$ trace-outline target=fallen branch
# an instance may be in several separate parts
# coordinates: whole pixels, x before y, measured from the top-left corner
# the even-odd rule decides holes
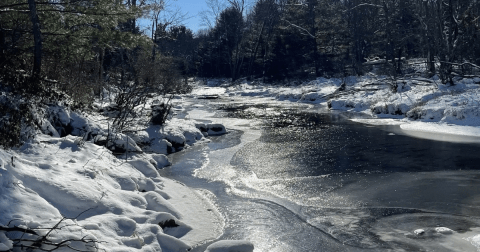
[[[0,226],[0,231],[13,232],[19,232],[31,234],[35,235],[39,235],[36,232],[30,229],[28,229],[16,226],[10,227]]]
[[[8,234],[10,232],[20,232],[23,234],[18,238],[14,238],[10,240],[14,242],[13,248],[18,248],[22,250],[26,249],[28,251],[34,250],[47,251],[54,251],[58,249],[66,247],[74,251],[91,251],[89,250],[80,250],[75,248],[71,246],[70,242],[79,242],[84,243],[86,247],[90,247],[98,249],[96,244],[100,242],[95,239],[87,239],[87,236],[83,236],[82,238],[78,239],[68,239],[58,242],[54,242],[49,240],[49,236],[54,230],[56,231],[61,230],[64,226],[60,227],[61,223],[68,219],[73,220],[78,218],[79,216],[94,208],[89,208],[79,214],[73,218],[63,217],[52,227],[48,228],[34,228],[39,230],[44,229],[50,230],[46,234],[42,236],[35,232],[33,228],[26,228],[15,226],[11,227],[5,226],[0,226],[0,231],[4,231]],[[38,237],[36,238],[31,236],[24,238],[25,234],[30,234]]]
[[[469,65],[475,68],[480,69],[480,66],[477,65],[469,62],[459,63],[455,63],[443,61],[440,61],[440,63],[442,63],[452,65],[458,66]]]

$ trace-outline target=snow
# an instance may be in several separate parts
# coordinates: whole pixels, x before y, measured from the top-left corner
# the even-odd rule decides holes
[[[171,165],[171,164],[167,156],[163,154],[152,154],[151,156],[153,160],[152,164],[158,169]]]
[[[73,239],[69,244],[72,248],[84,250],[127,251],[184,251],[197,245],[215,240],[206,251],[253,251],[254,245],[249,241],[216,241],[222,235],[225,220],[205,194],[172,180],[161,177],[157,171],[171,164],[167,155],[208,141],[206,137],[229,133],[224,125],[241,130],[242,119],[238,119],[234,125],[226,118],[216,118],[214,113],[203,110],[201,104],[187,113],[182,105],[183,97],[175,97],[174,114],[185,114],[184,118],[170,118],[165,126],[137,124],[135,129],[126,133],[111,132],[108,117],[103,114],[74,112],[60,105],[47,107],[43,114],[36,115],[41,123],[41,133],[18,149],[0,151],[0,225],[33,229],[43,236],[48,230],[58,224],[59,229],[49,234],[48,239],[55,242]],[[470,138],[475,142],[480,135],[479,79],[458,79],[453,87],[438,83],[438,76],[429,79],[411,77],[398,80],[395,87],[388,78],[371,74],[362,77],[334,78],[320,78],[304,83],[276,86],[253,82],[240,81],[234,85],[224,80],[207,80],[206,85],[196,89],[189,97],[216,96],[220,97],[247,96],[262,98],[262,102],[274,100],[296,103],[308,103],[310,107],[317,106],[365,114],[351,119],[356,122],[372,125],[389,125],[397,127],[407,134],[431,134],[456,135]],[[18,232],[0,231],[0,250],[9,250],[14,245],[12,240],[21,236]],[[445,226],[432,229],[418,229],[413,232],[418,235],[428,232],[435,232],[439,235],[448,235],[454,232]],[[104,100],[94,103],[99,108],[107,108],[115,93],[104,89],[102,93]],[[228,176],[228,170],[218,170],[219,174],[203,174],[201,169],[196,171],[198,176]],[[480,250],[480,236],[465,238]],[[25,234],[24,239],[34,239],[39,236]],[[174,223],[175,225],[162,228],[161,223]],[[94,144],[107,140],[107,147]],[[151,103],[158,103],[159,99],[152,99]],[[67,247],[58,251],[69,251]],[[92,241],[86,244],[85,239]]]
[[[408,122],[410,123],[400,124],[401,129],[405,130],[414,131],[427,132],[431,132],[443,134],[448,134],[466,136],[480,136],[480,127],[476,126],[463,126],[444,123],[420,122]]]
[[[208,135],[222,135],[227,133],[225,126],[224,126],[221,124],[207,124],[206,127]]]
[[[407,123],[405,122],[400,120],[387,118],[382,119],[378,118],[372,119],[354,118],[353,117],[352,121],[370,125],[401,125]]]
[[[477,248],[477,251],[480,251],[480,235],[475,235],[475,236],[467,238],[466,239],[466,240],[471,242],[471,244]]]
[[[439,227],[435,228],[435,231],[442,234],[453,234],[454,231],[449,228],[445,227]]]
[[[6,236],[4,232],[0,232],[0,251],[5,251],[9,250],[13,248],[13,242],[8,238]]]
[[[65,221],[58,232],[51,232],[49,239],[59,241],[69,238],[80,239],[86,235],[99,242],[96,246],[107,251],[163,251],[182,251],[203,241],[217,238],[221,233],[222,217],[216,212],[207,210],[215,207],[192,190],[176,182],[160,177],[154,165],[145,160],[153,160],[164,165],[168,160],[164,154],[142,154],[130,156],[128,161],[118,159],[107,149],[87,141],[81,148],[75,144],[76,137],[70,136],[59,138],[44,135],[28,143],[18,150],[6,151],[0,150],[0,158],[4,165],[0,172],[0,224],[5,226],[13,219],[12,225],[21,225],[28,228],[45,227],[53,227],[63,216],[74,219]],[[178,227],[162,229],[157,223],[173,219]],[[11,247],[11,243],[4,233],[0,233],[1,247]],[[81,242],[76,242],[78,246],[82,247]]]
[[[251,242],[245,241],[235,241],[223,240],[214,243],[207,247],[208,248],[204,251],[207,252],[252,252],[254,248],[253,244]]]
[[[453,86],[442,84],[437,75],[430,78],[416,77],[408,77],[400,78],[395,81],[386,76],[370,73],[363,76],[352,76],[344,78],[320,78],[302,83],[289,83],[269,85],[258,82],[252,82],[244,81],[233,85],[222,82],[215,82],[218,86],[208,86],[204,92],[215,95],[215,89],[222,88],[221,94],[227,97],[238,96],[246,96],[272,98],[282,101],[327,105],[333,110],[348,111],[364,114],[371,119],[360,116],[350,119],[362,123],[380,125],[399,125],[405,133],[419,134],[425,132],[463,136],[471,136],[480,137],[480,91],[479,78],[457,78]]]
[[[425,233],[425,230],[423,229],[416,229],[415,231],[414,229],[414,234],[417,235],[421,235]]]
[[[68,239],[73,239],[57,251],[71,251],[71,248],[86,251],[102,250],[107,251],[185,251],[200,244],[217,239],[223,232],[224,220],[211,201],[201,193],[175,181],[160,176],[157,170],[172,164],[166,154],[208,141],[194,120],[173,118],[163,126],[150,126],[126,133],[111,133],[105,115],[92,113],[88,114],[73,112],[62,106],[47,107],[42,132],[19,148],[8,150],[0,149],[0,226],[19,227],[35,230],[39,236],[46,235],[49,229],[57,225],[57,229],[48,235],[48,240],[59,243]],[[36,235],[0,230],[0,251],[11,249],[13,245],[12,239],[39,239]],[[227,132],[223,124],[211,123],[207,129],[221,129],[212,133],[223,134]],[[60,132],[71,126],[71,135],[60,137]],[[106,144],[107,134],[109,138],[108,147],[95,144],[104,139]],[[162,222],[176,224],[162,228]],[[105,90],[104,96],[111,95]]]

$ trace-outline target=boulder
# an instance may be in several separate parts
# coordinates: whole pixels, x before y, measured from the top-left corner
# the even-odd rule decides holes
[[[207,131],[208,135],[213,136],[218,135],[222,135],[227,133],[225,126],[221,124],[207,124],[206,127],[207,127]]]

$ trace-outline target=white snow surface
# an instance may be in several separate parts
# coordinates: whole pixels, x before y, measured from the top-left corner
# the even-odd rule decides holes
[[[155,167],[150,161],[165,162],[165,156],[158,154],[137,154],[129,157],[128,161],[118,159],[107,149],[86,141],[81,147],[75,143],[76,137],[70,136],[60,138],[43,135],[14,151],[0,150],[0,158],[4,166],[0,171],[0,224],[28,228],[51,228],[64,217],[73,219],[66,219],[59,225],[61,229],[48,235],[51,241],[60,242],[67,239],[81,240],[83,236],[96,241],[96,246],[107,251],[183,251],[201,242],[214,239],[221,234],[223,220],[217,212],[206,210],[214,208],[209,202],[194,191],[183,185],[160,176]],[[11,241],[0,231],[0,249],[12,247]],[[180,226],[162,229],[158,224],[171,219]],[[74,248],[85,250],[94,250],[79,241],[69,243]],[[47,230],[39,230],[43,235]],[[63,251],[72,251],[65,247]]]
[[[471,242],[471,244],[477,248],[477,251],[480,251],[480,235],[475,235],[475,236],[467,238],[465,239]]]
[[[254,246],[251,242],[247,241],[229,240],[223,240],[214,243],[208,246],[205,252],[251,252],[254,250]]]
[[[95,135],[99,138],[106,136],[108,126],[104,115],[78,113],[59,106],[49,108],[44,119],[40,120],[43,134],[28,142],[20,148],[6,151],[0,148],[0,225],[33,229],[40,235],[45,235],[50,228],[58,224],[59,229],[49,234],[48,239],[54,243],[70,239],[69,246],[78,250],[133,251],[184,251],[193,246],[216,239],[223,231],[224,220],[209,200],[200,193],[174,181],[161,177],[156,170],[170,165],[167,154],[200,142],[208,142],[204,136],[227,133],[225,127],[217,122],[207,123],[195,121],[188,118],[213,118],[202,110],[191,110],[184,120],[173,118],[164,126],[139,127],[132,134],[116,134],[115,145],[126,148],[131,153],[116,158],[108,148],[95,145],[88,135]],[[429,79],[411,77],[397,80],[395,89],[390,79],[372,74],[361,77],[351,77],[340,79],[319,78],[310,82],[279,85],[265,85],[260,83],[241,81],[234,84],[224,80],[207,80],[207,87],[197,88],[191,97],[210,95],[229,96],[252,96],[284,101],[328,105],[335,110],[352,111],[366,114],[372,118],[351,118],[355,121],[373,125],[397,125],[405,132],[429,133],[465,136],[480,136],[479,79],[457,79],[454,86],[442,85],[435,76]],[[253,251],[253,244],[247,241],[219,241],[209,246],[206,251]],[[20,233],[0,231],[0,251],[11,249],[13,245],[12,239],[19,238]],[[74,136],[58,137],[62,134],[53,125],[72,125]],[[475,236],[467,239],[480,250],[480,237]],[[178,227],[160,227],[159,223],[164,223],[172,219]],[[180,113],[185,109],[177,104],[172,111]],[[102,95],[110,100],[114,93],[105,91]],[[103,101],[95,104],[99,107],[105,107],[109,105]],[[68,246],[56,251],[72,251]],[[27,234],[24,239],[39,237]],[[436,232],[450,233],[448,228]],[[174,97],[179,103],[183,97]]]
[[[0,251],[7,251],[13,248],[13,242],[8,238],[6,236],[4,232],[0,232]]]
[[[213,94],[216,89],[223,88],[227,91],[222,95],[229,96],[245,96],[270,97],[277,100],[327,105],[333,110],[357,112],[368,115],[372,119],[356,118],[351,119],[361,123],[377,125],[401,125],[400,128],[405,131],[423,132],[480,137],[480,78],[456,78],[453,86],[442,84],[437,75],[431,78],[413,77],[400,78],[393,82],[391,78],[370,73],[365,76],[327,79],[322,77],[309,82],[277,83],[273,85],[268,85],[257,82],[250,82],[245,80],[237,81],[235,84],[217,81],[214,88],[211,84],[203,91]]]
[[[217,239],[223,232],[224,220],[210,200],[201,193],[175,181],[161,177],[157,170],[171,164],[166,155],[170,147],[181,144],[182,148],[208,141],[196,126],[199,122],[188,119],[171,119],[163,126],[150,126],[127,134],[115,134],[115,138],[111,138],[115,146],[128,150],[127,154],[115,156],[111,149],[94,144],[94,141],[105,138],[108,131],[105,117],[101,115],[76,113],[60,107],[49,108],[49,114],[55,116],[44,120],[43,132],[19,148],[8,150],[0,149],[0,226],[17,227],[34,230],[38,235],[7,231],[0,231],[0,251],[12,249],[12,238],[35,239],[48,233],[49,229],[57,225],[56,230],[48,234],[48,240],[57,243],[67,240],[72,240],[56,251],[69,251],[73,249],[88,251],[183,251],[200,244]],[[74,136],[70,135],[60,138],[59,133],[53,126],[53,119],[63,125],[71,124]],[[161,225],[173,221],[176,227],[167,226],[162,229]]]

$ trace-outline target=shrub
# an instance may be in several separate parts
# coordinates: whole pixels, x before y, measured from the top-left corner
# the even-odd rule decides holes
[[[32,128],[34,120],[30,109],[26,103],[22,102],[15,101],[14,98],[10,98],[2,95],[0,103],[0,145],[4,148],[8,148],[15,147],[21,145],[24,141],[33,136]]]
[[[132,51],[120,50],[119,64],[111,69],[111,77],[108,83],[115,88],[117,93],[114,100],[116,111],[112,125],[115,130],[120,132],[133,126],[139,124],[138,119],[144,115],[143,111],[147,103],[148,99],[157,96],[170,96],[174,94],[190,92],[191,89],[188,84],[181,81],[181,77],[179,73],[172,64],[171,58],[158,55],[153,59],[151,53],[147,48],[140,48]],[[163,124],[165,121],[171,106],[168,99],[163,108],[157,106],[154,110],[154,119],[151,121],[157,124]]]

